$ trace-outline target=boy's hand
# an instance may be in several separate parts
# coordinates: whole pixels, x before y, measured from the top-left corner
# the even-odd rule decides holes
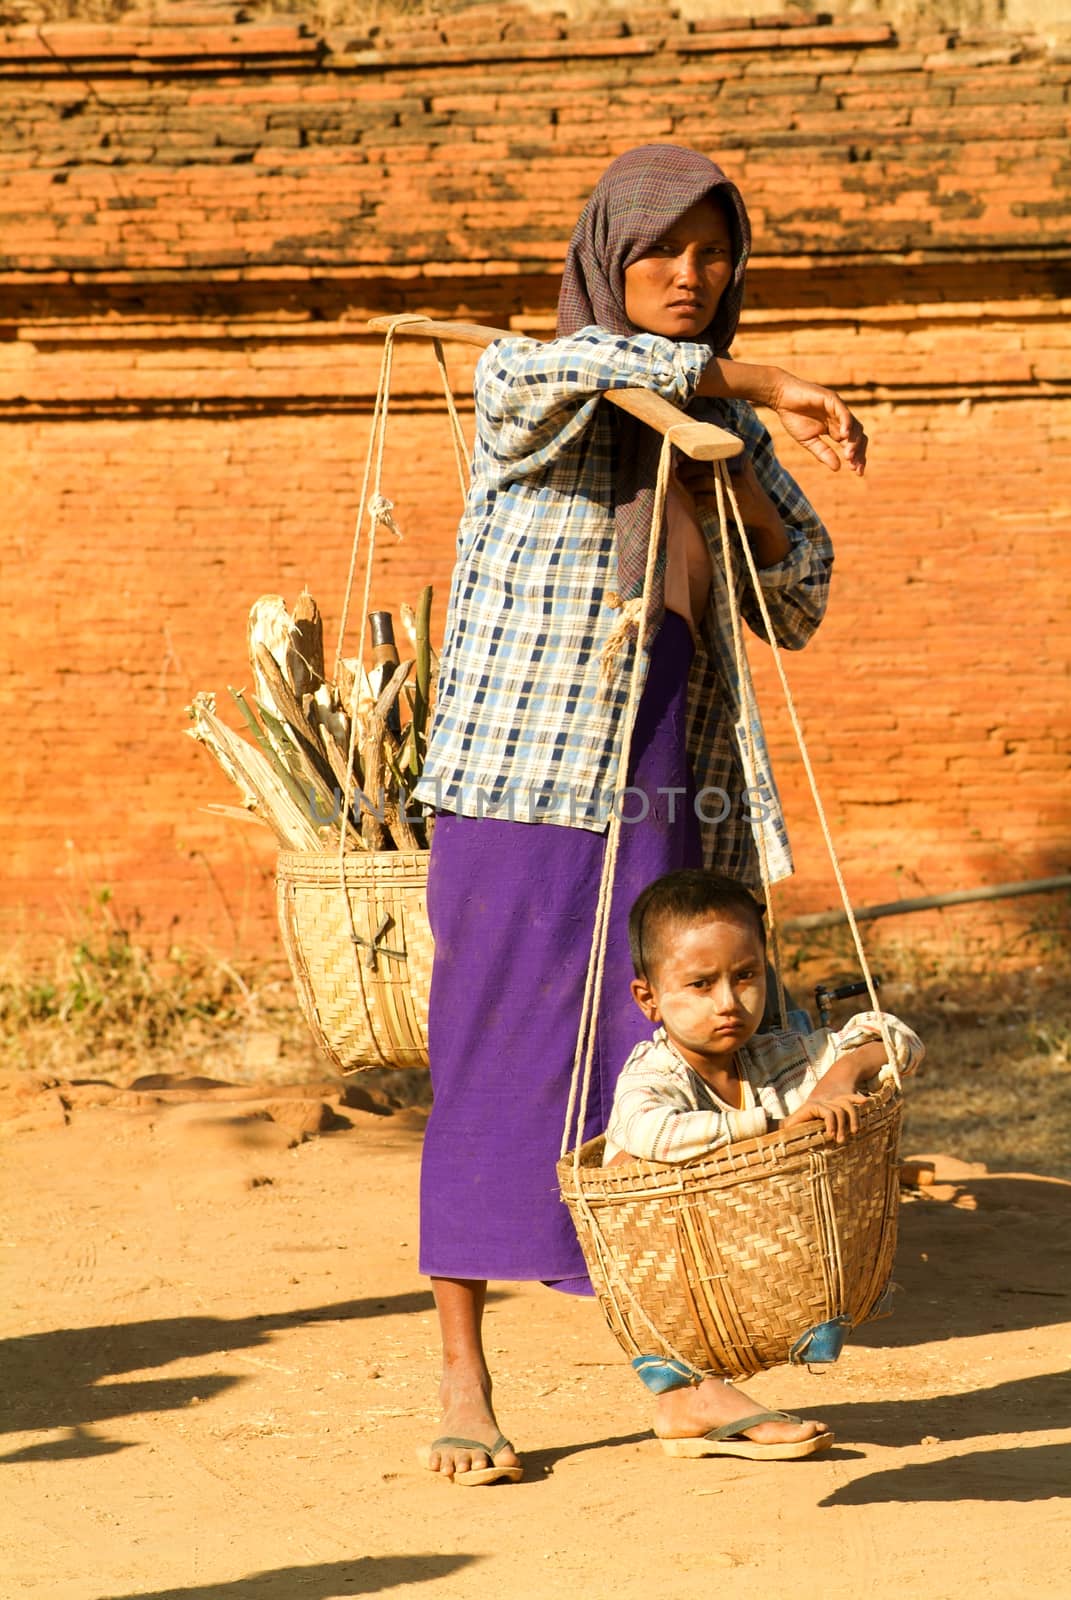
[[[857,1107],[865,1103],[867,1097],[858,1093],[826,1094],[819,1098],[816,1090],[797,1110],[784,1119],[780,1127],[785,1130],[800,1126],[811,1120],[824,1122],[826,1134],[838,1143],[843,1143],[847,1137],[858,1133],[859,1123]]]
[[[866,466],[867,437],[860,423],[840,397],[833,391],[797,378],[788,372],[777,371],[769,403],[790,436],[814,454],[818,460],[834,472],[840,469],[841,459],[830,440],[839,445],[846,463],[851,471],[862,477]]]

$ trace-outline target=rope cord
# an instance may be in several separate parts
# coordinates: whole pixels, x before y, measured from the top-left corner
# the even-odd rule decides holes
[[[718,462],[715,471],[715,487],[718,512],[718,527],[729,608],[742,723],[745,733],[750,782],[761,797],[759,764],[754,725],[757,704],[743,632],[726,508],[726,487],[729,482],[729,472],[724,463]],[[782,1029],[787,1031],[787,1012],[779,936],[776,921],[765,831],[761,824],[753,830],[757,843],[763,893],[766,907],[779,1017]]]
[[[598,1000],[601,991],[621,823],[621,812],[616,805],[612,809],[597,900],[592,952],[588,968],[560,1154],[564,1158],[575,1116],[575,1134],[572,1158],[573,1193],[578,1213],[583,1217],[591,1245],[600,1266],[603,1283],[620,1325],[637,1354],[642,1353],[619,1306],[616,1290],[624,1290],[633,1312],[669,1357],[690,1364],[650,1319],[632,1287],[616,1267],[580,1178],[580,1155],[597,1035]],[[635,646],[632,661],[615,795],[622,794],[626,786],[643,659],[641,646],[647,635],[650,597],[672,459],[673,429],[665,434],[658,467],[642,599],[638,608],[630,604],[628,620],[635,626]],[[738,673],[742,664],[749,700],[747,726],[753,773],[756,767],[749,708],[754,698],[739,629],[731,562],[727,566]],[[625,640],[624,618],[608,644],[614,656]],[[719,519],[725,550],[728,533],[723,500],[719,498]],[[766,853],[760,830],[760,853],[764,885],[768,889]],[[784,996],[779,963],[776,970],[781,1007],[784,1016]]]
[[[334,676],[337,681],[357,565],[361,533],[366,506],[369,502],[368,491],[374,462],[378,471],[371,506],[375,508],[372,526],[373,536],[376,520],[384,520],[382,508],[392,509],[379,493],[379,476],[382,467],[383,441],[385,434],[387,402],[392,367],[394,335],[399,327],[427,321],[423,316],[404,314],[393,319],[385,335],[371,426],[352,544],[350,561],[344,593],[335,655]],[[360,633],[361,649],[363,654],[364,621]],[[367,561],[367,572],[371,570],[371,552]]]
[[[635,639],[617,771],[596,906],[592,950],[587,973],[560,1152],[563,1158],[568,1150],[570,1131],[576,1116],[576,1135],[573,1159],[575,1176],[578,1166],[597,1036],[597,1019],[609,926],[609,917],[622,821],[619,801],[627,785],[632,736],[640,692],[651,595],[672,460],[672,428],[664,435],[658,465],[642,596],[635,623]]]
[[[442,381],[447,409],[451,424],[451,433],[461,493],[463,502],[467,497],[469,484],[469,469],[470,454],[463,430],[450,383],[441,340],[435,339],[432,343]]]
[[[872,1009],[876,1015],[892,1078],[898,1089],[902,1087],[895,1051],[877,994],[837,854],[757,568],[726,465],[720,461],[714,466],[719,522],[732,624],[735,657],[743,701],[745,734],[753,778],[758,776],[751,713],[756,701],[740,624],[739,605],[733,580],[725,501],[729,504],[820,825]],[[574,1152],[574,1171],[579,1167],[579,1150],[594,1054],[593,1014],[604,965],[610,898],[621,823],[615,809],[609,826],[597,907],[594,939],[581,1014],[580,1032],[565,1120],[561,1154],[567,1153],[569,1130],[575,1114],[577,1134]],[[650,587],[664,509],[673,429],[666,433],[660,455],[638,637],[646,638]],[[619,790],[625,788],[642,654],[637,647],[633,660],[618,776]],[[787,1022],[778,931],[771,913],[771,938],[782,1025]],[[765,841],[760,827],[757,831],[762,879],[768,907],[772,906]],[[580,1108],[577,1112],[577,1075],[583,1073]]]
[[[368,548],[366,557],[361,614],[358,632],[360,660],[363,664],[377,530],[381,522],[391,526],[397,537],[401,537],[392,516],[393,505],[381,494],[382,470],[388,420],[394,349],[393,323],[385,338],[381,369],[382,400],[380,410],[378,437],[375,442],[375,457],[373,491],[368,504],[369,516]]]
[[[857,957],[872,1007],[878,1017],[880,1034],[887,1056],[892,1078],[898,1090],[902,1087],[893,1044],[883,1013],[879,1005],[873,979],[843,876],[793,696],[785,672],[780,648],[773,627],[757,567],[727,470],[719,463],[719,475],[724,477],[724,490],[731,508],[786,705],[847,920],[850,927]]]
[[[392,336],[388,333],[382,353],[368,445],[351,549],[351,555],[343,597],[334,663],[334,678],[337,683],[357,563],[361,533],[374,454],[374,447],[378,432],[386,366],[386,344]]]
[[[333,675],[337,682],[357,567],[362,529],[366,506],[370,517],[358,642],[358,670],[348,711],[350,724],[337,861],[339,886],[346,913],[355,963],[360,963],[360,944],[346,880],[346,820],[352,799],[359,718],[358,713],[377,528],[382,523],[400,539],[401,535],[393,517],[393,504],[382,495],[382,473],[393,364],[394,339],[397,328],[428,320],[422,316],[402,315],[393,319],[385,334],[348,573],[341,614]],[[367,1030],[382,1063],[389,1066],[371,1016],[364,983],[359,980],[356,986],[361,997],[368,1026]],[[464,440],[449,391],[448,377],[439,344],[435,342],[455,429],[455,452],[464,448]],[[370,886],[374,889],[377,851],[369,850]]]

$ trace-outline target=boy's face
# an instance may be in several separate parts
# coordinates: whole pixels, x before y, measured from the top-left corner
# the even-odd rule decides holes
[[[649,978],[634,980],[631,991],[642,1011],[653,1023],[660,1023],[689,1065],[704,1077],[710,1068],[727,1068],[734,1053],[754,1035],[762,1018],[766,997],[766,970],[764,945],[755,927],[742,916],[739,920],[721,915],[675,928],[672,923],[661,932]]]

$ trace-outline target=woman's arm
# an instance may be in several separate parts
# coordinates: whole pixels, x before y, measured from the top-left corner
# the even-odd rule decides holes
[[[738,403],[727,409],[726,425],[744,439],[748,465],[740,491],[736,486],[741,474],[734,477],[734,488],[759,573],[759,580],[776,639],[781,648],[796,650],[805,647],[824,616],[832,573],[833,551],[827,531],[800,487],[778,462],[769,434],[749,405]],[[759,637],[766,638],[766,628],[750,576],[737,556],[741,611],[748,625]],[[715,514],[713,502],[701,503],[707,521]],[[748,485],[753,479],[757,491],[749,494]]]
[[[865,470],[867,437],[860,423],[836,392],[798,378],[782,369],[716,357],[707,364],[696,392],[709,398],[738,399],[775,411],[787,432],[832,471],[840,470],[841,458],[828,440],[833,439],[840,446],[849,469],[861,476]]]
[[[867,440],[860,423],[834,391],[795,377],[779,368],[710,357],[708,346],[645,333],[623,336],[593,326],[568,337],[545,342],[522,338],[495,341],[482,355],[476,371],[476,400],[497,460],[540,468],[575,434],[588,426],[597,396],[615,389],[644,388],[684,408],[695,395],[743,401],[773,409],[789,433],[832,470],[838,470],[841,458],[828,439],[837,441],[851,470],[861,474],[865,467]]]
[[[792,545],[785,523],[777,507],[760,483],[750,458],[746,456],[733,459],[732,485],[746,533],[758,568],[763,569],[775,566],[789,555]],[[675,470],[678,481],[692,497],[697,507],[710,516],[717,504],[709,464],[682,457],[678,460]],[[743,462],[737,470],[736,461]]]
[[[775,410],[787,432],[832,470],[840,470],[840,456],[824,436],[837,440],[851,470],[861,476],[865,469],[867,438],[861,425],[835,391],[803,381],[779,368],[715,358],[705,368],[697,393],[710,397],[742,401],[730,426],[743,422],[749,461],[735,476],[734,491],[755,561],[776,640],[782,648],[800,649],[808,642],[825,614],[834,553],[826,530],[796,482],[778,462],[769,434],[751,409],[755,404]],[[766,638],[766,627],[750,580],[744,582],[740,609],[752,630]],[[706,516],[712,515],[712,501],[701,503]]]
[[[645,333],[623,337],[592,326],[566,338],[545,342],[521,338],[498,341],[488,347],[476,367],[475,395],[481,447],[490,465],[514,478],[543,470],[589,427],[599,396],[618,389],[645,389],[683,408],[694,396],[710,354],[706,346]]]

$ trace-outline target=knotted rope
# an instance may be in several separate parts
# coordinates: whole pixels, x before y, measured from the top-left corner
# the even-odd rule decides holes
[[[366,509],[369,519],[358,643],[358,670],[348,711],[350,722],[344,789],[339,817],[347,818],[352,797],[358,720],[358,700],[363,663],[377,531],[382,525],[401,541],[402,534],[394,518],[394,505],[382,492],[382,473],[393,369],[394,341],[398,329],[428,321],[425,316],[405,314],[393,318],[385,333],[378,380],[335,653],[334,678],[338,680]],[[378,948],[395,955],[405,955],[379,943],[386,928],[382,923],[371,941],[358,934],[346,881],[346,827],[341,826],[337,861],[340,892],[345,908],[355,961],[359,961],[360,947],[370,948],[372,960]],[[435,339],[434,348],[446,398],[462,498],[467,495],[467,447],[451,389],[441,343]],[[363,982],[358,984],[370,1036],[382,1063],[389,1064],[379,1044],[377,1031],[373,1024]],[[370,881],[374,887],[377,852],[369,850]]]
[[[872,1008],[877,1013],[880,1036],[886,1052],[891,1077],[898,1090],[902,1087],[894,1048],[884,1015],[879,1005],[875,986],[845,882],[800,720],[784,667],[781,649],[774,630],[754,555],[746,533],[728,470],[723,463],[718,463],[716,474],[719,510],[719,527],[724,549],[728,548],[727,520],[724,514],[724,501],[728,500],[769,645],[820,826]],[[739,631],[739,609],[734,587],[730,582],[730,599],[734,620],[734,633]],[[771,886],[764,876],[764,889],[769,903]],[[740,655],[745,655],[741,642]]]

